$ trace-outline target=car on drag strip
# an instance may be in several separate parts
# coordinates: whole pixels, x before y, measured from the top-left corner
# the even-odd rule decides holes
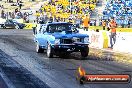
[[[87,57],[89,52],[89,35],[85,34],[80,34],[79,32],[72,24],[64,22],[55,22],[51,23],[47,23],[40,26],[39,29],[36,30],[35,36],[34,40],[36,44],[36,52],[39,53],[44,52],[45,49],[47,53],[47,57],[51,58],[52,57],[54,56],[52,55],[62,55],[60,54],[68,55],[73,52],[81,52],[81,56],[83,57]]]
[[[23,29],[26,25],[22,23],[20,23],[15,20],[11,19],[7,19],[2,25],[1,23],[1,27],[5,29],[8,28],[19,29]]]

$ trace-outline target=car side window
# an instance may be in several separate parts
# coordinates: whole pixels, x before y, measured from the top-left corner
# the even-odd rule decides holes
[[[45,33],[46,31],[46,25],[41,25],[39,31],[39,33]]]
[[[43,25],[41,25],[39,31],[39,33],[42,33],[42,29]]]
[[[46,31],[46,25],[42,26],[42,33],[44,34]]]
[[[8,20],[4,23],[9,23],[9,20]]]
[[[8,20],[8,23],[12,23],[12,21],[10,20]]]
[[[51,32],[51,33],[55,31],[56,30],[56,26],[50,25],[48,25],[46,29],[47,32]]]

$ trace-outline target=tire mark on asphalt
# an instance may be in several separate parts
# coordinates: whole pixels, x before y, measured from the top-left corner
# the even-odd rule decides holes
[[[6,54],[2,51],[0,49],[0,54],[2,54],[3,58],[0,59],[0,62],[5,64],[0,64],[0,67],[3,73],[7,75],[3,77],[7,80],[4,80],[8,83],[9,82],[8,86],[10,87],[8,88],[51,88],[48,86],[40,80],[37,78],[32,74],[16,62],[12,59],[12,57]]]

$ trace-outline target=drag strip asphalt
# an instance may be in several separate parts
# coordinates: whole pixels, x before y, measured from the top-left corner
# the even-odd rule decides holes
[[[18,83],[18,85],[13,85],[16,86],[26,86],[26,88],[30,88],[28,87],[28,83],[33,86],[32,88],[80,88],[128,88],[132,88],[132,82],[131,82],[127,84],[87,84],[81,85],[76,81],[76,77],[75,75],[77,70],[80,65],[85,69],[88,74],[128,74],[132,75],[132,67],[131,65],[127,65],[113,60],[103,59],[99,59],[95,56],[90,56],[84,60],[81,60],[80,54],[78,53],[73,53],[71,56],[62,58],[58,57],[51,58],[47,58],[46,54],[44,53],[39,54],[35,52],[35,44],[33,40],[33,35],[32,30],[12,30],[8,29],[10,30],[0,30],[0,48],[2,53],[7,55],[4,56],[8,56],[7,58],[3,58],[5,63],[6,61],[12,67],[17,67],[16,71],[13,69],[18,75],[17,77],[17,74],[13,75],[11,73],[7,73],[9,72],[3,69],[6,69],[0,65],[2,67],[0,67],[9,78],[8,78],[13,84]],[[27,84],[23,82],[19,82],[19,80],[24,79],[28,82]],[[23,76],[27,73],[31,73],[29,75]],[[32,80],[28,80],[28,78],[32,78]],[[37,79],[37,82],[32,81]],[[34,86],[32,85],[37,85],[41,87]],[[16,80],[14,83],[13,78],[14,76],[14,80]],[[9,63],[10,61],[12,65]],[[10,74],[13,76],[12,78]],[[99,53],[97,52],[96,52],[94,53]],[[6,60],[10,59],[9,60],[9,61]]]

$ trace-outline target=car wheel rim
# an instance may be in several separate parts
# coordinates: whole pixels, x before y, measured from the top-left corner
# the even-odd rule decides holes
[[[39,45],[37,43],[36,48],[37,53],[39,49]]]
[[[16,29],[19,29],[18,25],[16,25]]]
[[[50,45],[48,45],[47,50],[47,55],[49,56],[51,52],[51,48]]]

